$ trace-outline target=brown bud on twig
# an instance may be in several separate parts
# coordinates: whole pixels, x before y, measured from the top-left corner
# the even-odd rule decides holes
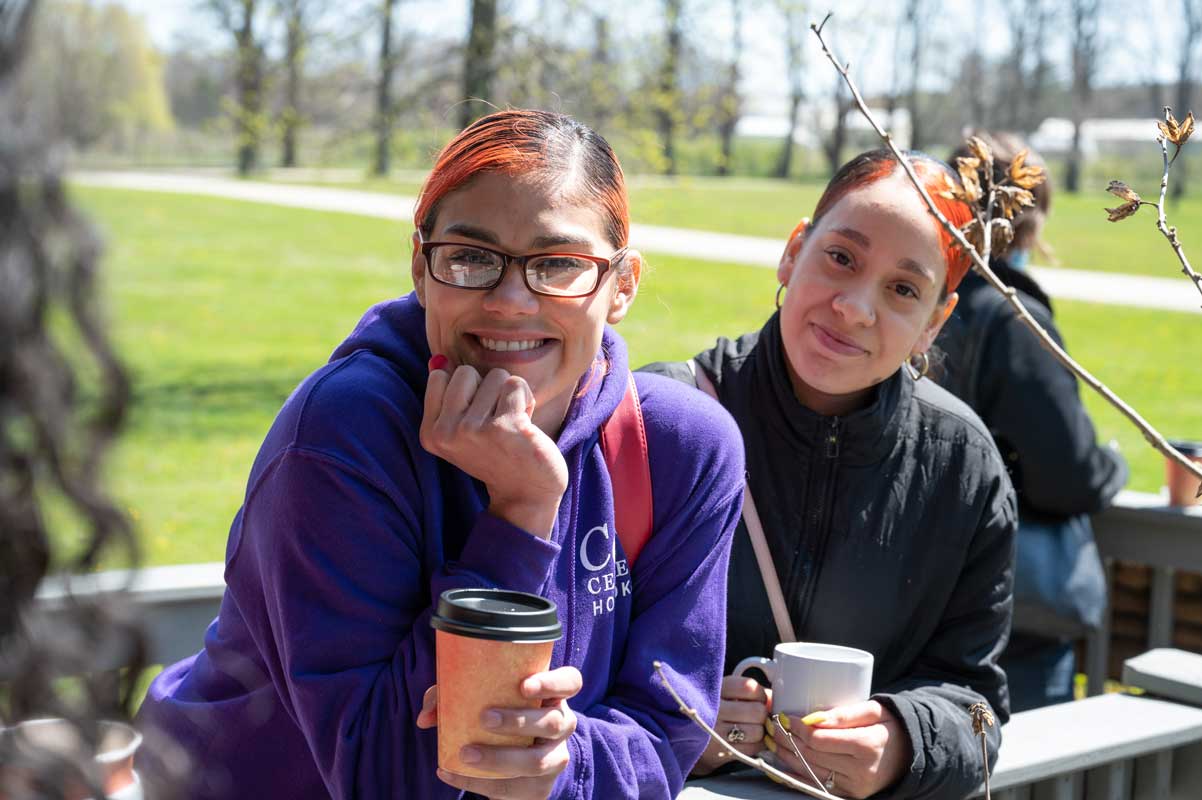
[[[970,706],[969,711],[973,721],[973,730],[975,735],[981,735],[985,733],[985,728],[994,726],[995,720],[993,715],[987,704],[978,702]]]
[[[1192,111],[1188,112],[1186,118],[1179,123],[1166,106],[1165,115],[1165,121],[1157,123],[1162,135],[1170,142],[1179,148],[1185,144],[1192,134],[1194,129],[1194,119]]]
[[[1121,221],[1135,214],[1138,210],[1140,206],[1140,201],[1132,201],[1115,208],[1108,208],[1104,209],[1108,212],[1108,221],[1115,222]]]
[[[1139,194],[1132,189],[1124,182],[1117,180],[1111,180],[1108,186],[1107,191],[1128,202],[1141,203],[1142,199]]]
[[[1014,185],[1030,190],[1044,182],[1046,176],[1043,168],[1038,166],[1026,166],[1024,163],[1029,151],[1024,148],[1015,156],[1010,165],[1009,172],[1009,178]]]
[[[960,157],[956,159],[958,172],[963,186],[963,190],[955,194],[956,198],[973,205],[982,198],[982,190],[978,172],[981,162],[978,158]]]
[[[1004,217],[1012,220],[1024,207],[1033,207],[1035,203],[1033,194],[1029,190],[1013,186],[1000,186],[995,189],[996,201],[1001,209]]]
[[[992,175],[993,167],[993,156],[990,148],[986,142],[980,138],[974,136],[969,138],[966,142],[967,147],[974,157],[984,166],[985,174]]]
[[[960,196],[961,191],[952,178],[945,171],[941,176],[945,187],[935,192],[941,197],[948,200],[956,199]]]
[[[991,234],[991,253],[1003,253],[1013,239],[1014,235],[1014,229],[1012,224],[1006,219],[993,219],[990,226]]]
[[[975,251],[979,254],[984,252],[983,223],[978,219],[972,219],[963,225],[960,229],[964,236]]]

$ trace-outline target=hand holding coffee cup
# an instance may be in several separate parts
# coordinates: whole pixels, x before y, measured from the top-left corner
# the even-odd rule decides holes
[[[912,759],[911,744],[897,717],[878,702],[870,699],[873,662],[872,654],[859,649],[827,644],[798,642],[777,645],[772,659],[746,658],[735,669],[736,676],[758,667],[772,683],[773,713],[783,712],[787,732],[782,732],[772,718],[767,721],[765,743],[782,767],[808,783],[817,779],[827,791],[846,797],[865,798],[896,782]]]
[[[494,589],[465,589],[444,592],[431,623],[436,630],[437,686],[427,690],[417,722],[421,728],[438,727],[440,779],[457,788],[495,798],[545,798],[568,763],[567,739],[576,728],[576,718],[566,702],[580,691],[583,678],[573,666],[548,670],[554,641],[562,634],[554,603],[535,595]]]

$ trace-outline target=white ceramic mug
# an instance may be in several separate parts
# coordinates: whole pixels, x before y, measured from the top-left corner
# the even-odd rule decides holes
[[[873,664],[873,654],[863,650],[839,645],[803,642],[777,644],[773,658],[751,657],[743,659],[735,668],[734,675],[741,676],[752,667],[761,669],[772,684],[774,710],[797,716],[803,716],[838,706],[867,700],[870,696]]]

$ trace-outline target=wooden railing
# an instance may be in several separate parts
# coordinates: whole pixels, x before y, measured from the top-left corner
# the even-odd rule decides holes
[[[1107,800],[1202,800],[1202,708],[1166,700],[1117,694],[1100,695],[1110,654],[1110,633],[1108,624],[1086,643],[1086,669],[1092,698],[1014,715],[1003,731],[1003,745],[991,783],[997,800],[1074,800],[1100,798]],[[1153,571],[1148,624],[1148,648],[1170,645],[1174,623],[1173,588],[1176,570],[1202,573],[1202,509],[1169,509],[1155,496],[1124,493],[1113,508],[1095,517],[1095,534],[1109,570],[1116,560],[1150,566]],[[72,591],[85,594],[127,588],[145,612],[142,618],[149,632],[152,662],[170,663],[200,650],[206,627],[216,615],[224,592],[222,563],[147,568],[135,574],[112,572],[72,580]],[[754,773],[699,780],[687,785],[681,799],[797,797]],[[64,602],[63,584],[47,580],[40,593],[42,611],[59,614]]]
[[[1116,562],[1150,567],[1151,579],[1146,625],[1147,639],[1142,649],[1172,647],[1175,618],[1174,597],[1175,577],[1178,571],[1202,573],[1202,505],[1186,509],[1168,507],[1160,496],[1123,491],[1111,508],[1093,518],[1094,533],[1112,586]],[[1110,667],[1112,646],[1111,615],[1106,614],[1102,628],[1086,640],[1084,670],[1087,676],[1089,695],[1102,693],[1106,678],[1120,678]]]

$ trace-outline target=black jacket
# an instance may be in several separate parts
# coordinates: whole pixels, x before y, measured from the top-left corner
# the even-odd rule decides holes
[[[1011,473],[1022,515],[1050,520],[1104,509],[1127,481],[1128,473],[1124,460],[1114,449],[1097,446],[1095,430],[1079,398],[1077,379],[1049,353],[993,288],[973,272],[959,285],[960,303],[935,344],[944,353],[944,363],[935,370],[935,379],[974,408],[993,435]],[[1050,301],[1033,279],[998,262],[993,267],[1007,284],[1016,288],[1023,303],[1058,344],[1064,344],[1053,320]]]
[[[1005,676],[996,663],[1010,629],[1016,508],[1013,489],[989,434],[968,407],[928,380],[915,381],[902,371],[881,385],[871,406],[842,418],[819,416],[795,400],[782,352],[777,315],[758,333],[727,341],[696,357],[741,428],[746,449],[749,485],[758,508],[797,635],[803,640],[839,643],[874,653],[873,696],[899,717],[913,744],[914,760],[900,782],[878,796],[893,798],[959,798],[969,795],[983,781],[980,740],[973,735],[969,706],[986,699],[999,723],[988,732],[990,763],[996,759],[1001,724],[1009,718]],[[778,638],[746,527],[740,523],[733,545],[728,586],[727,673],[742,657],[771,655]],[[645,368],[693,383],[685,364],[663,363]]]

